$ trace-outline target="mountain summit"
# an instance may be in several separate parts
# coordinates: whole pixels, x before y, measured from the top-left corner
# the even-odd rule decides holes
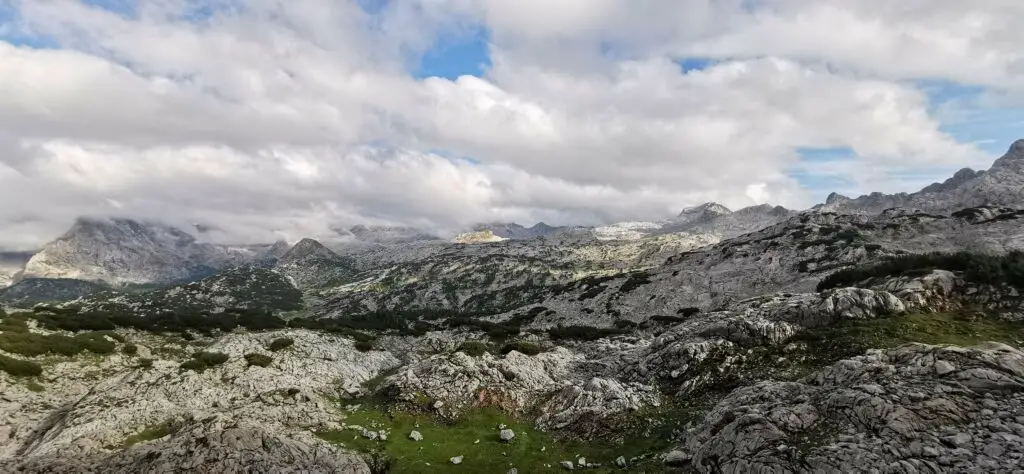
[[[82,217],[76,220],[75,224],[63,235],[46,245],[27,262],[20,278],[67,278],[91,281],[103,281],[110,284],[125,284],[166,283],[197,278],[209,274],[218,269],[247,262],[261,255],[262,247],[226,247],[197,242],[193,236],[177,228],[162,224],[122,218],[99,219]]]
[[[995,161],[988,171],[975,171],[968,168],[961,169],[950,178],[941,183],[934,183],[913,194],[901,193],[892,194],[874,193],[851,199],[834,193],[827,198],[825,203],[817,205],[813,209],[823,211],[845,213],[876,214],[886,209],[898,207],[934,212],[950,212],[967,207],[990,206],[1024,207],[1024,140],[1016,140],[1004,155]]]

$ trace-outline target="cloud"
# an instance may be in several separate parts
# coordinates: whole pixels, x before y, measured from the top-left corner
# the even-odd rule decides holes
[[[354,1],[296,0],[135,0],[128,9],[110,10],[76,1],[8,1],[10,16],[0,12],[0,221],[0,248],[31,248],[55,236],[78,214],[153,216],[181,225],[200,223],[220,229],[222,240],[250,242],[324,234],[340,225],[363,223],[411,224],[446,233],[482,220],[590,224],[666,217],[686,206],[714,200],[733,207],[769,202],[798,208],[812,204],[822,190],[807,184],[808,175],[842,180],[852,192],[901,190],[961,166],[983,167],[993,158],[980,151],[977,133],[967,140],[949,131],[948,117],[984,117],[994,97],[1021,97],[1023,33],[1012,25],[1024,15],[1015,1],[911,2],[869,9],[860,2],[832,0],[697,1],[609,0],[551,2],[488,0],[391,1],[370,12]],[[412,71],[439,38],[485,30],[491,66],[482,76],[416,78]],[[921,81],[942,81],[980,90],[972,100],[939,105]],[[817,163],[800,157],[806,148],[848,148],[852,153],[843,163]],[[679,63],[689,57],[707,58],[706,67],[686,71]]]

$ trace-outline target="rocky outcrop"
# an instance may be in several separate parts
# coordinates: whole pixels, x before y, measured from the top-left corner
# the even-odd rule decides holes
[[[208,434],[239,427],[267,440],[288,438],[300,443],[286,449],[315,454],[317,443],[310,431],[338,429],[340,420],[333,399],[360,393],[362,383],[398,365],[400,361],[384,351],[359,352],[348,339],[301,330],[229,334],[197,347],[176,347],[162,336],[132,333],[127,336],[139,346],[138,357],[153,359],[150,367],[139,366],[136,359],[118,354],[105,355],[97,362],[76,358],[48,365],[40,381],[46,389],[33,391],[17,380],[0,376],[0,425],[9,428],[0,441],[0,460],[9,456],[53,462],[84,459],[120,466],[125,458],[107,458],[135,435],[153,427],[175,426],[193,434],[180,439],[184,447]],[[180,363],[201,347],[203,351],[227,354],[228,362],[199,372],[180,369]],[[273,360],[267,367],[249,366],[245,354],[265,354]],[[267,348],[272,340],[288,337],[295,342],[285,350],[270,352]]]
[[[529,407],[538,401],[538,397],[555,391],[572,380],[572,367],[583,358],[564,348],[557,348],[552,351],[530,356],[514,351],[499,358],[490,354],[474,357],[461,352],[431,356],[408,366],[396,374],[387,378],[376,392],[398,401],[414,402],[423,398],[438,402],[438,407],[443,414],[454,414],[473,406],[496,406],[511,412],[515,412]]]
[[[541,407],[542,414],[536,421],[538,426],[544,429],[560,429],[571,428],[579,432],[585,424],[609,419],[621,414],[635,412],[646,407],[657,407],[661,404],[657,389],[653,387],[635,383],[622,383],[613,379],[595,377],[584,383],[570,385],[559,391]]]
[[[30,457],[7,463],[0,462],[0,469],[26,473],[76,474],[81,473],[127,474],[143,472],[157,474],[200,473],[264,474],[313,472],[340,474],[370,474],[370,469],[358,455],[346,452],[322,442],[297,440],[250,426],[225,426],[221,421],[208,419],[194,424],[156,441],[135,446],[110,454],[74,458],[55,456]]]
[[[914,345],[886,351],[873,351],[864,356],[842,361],[801,381],[789,383],[770,381],[736,390],[718,404],[688,436],[673,462],[688,465],[697,472],[722,473],[759,472],[1009,472],[1019,468],[1024,446],[1024,353],[1006,345],[991,344],[975,348],[941,347]]]

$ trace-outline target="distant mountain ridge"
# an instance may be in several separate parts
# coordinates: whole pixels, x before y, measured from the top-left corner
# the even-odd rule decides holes
[[[875,214],[890,208],[907,208],[935,212],[951,212],[961,208],[987,206],[1024,207],[1024,140],[1016,140],[1004,155],[995,161],[989,170],[975,171],[968,168],[961,169],[950,178],[941,183],[934,183],[915,193],[899,193],[893,194],[873,193],[855,198],[851,198],[834,193],[829,195],[825,203],[817,205],[812,209],[824,212]]]
[[[176,228],[164,224],[121,218],[100,219],[82,217],[65,234],[45,246],[27,262],[20,278],[61,278],[105,282],[112,285],[162,283],[189,280],[211,274],[222,268],[253,262],[267,256],[273,245],[237,247],[222,246],[198,242],[195,237]]]
[[[411,250],[413,254],[431,255],[453,242],[417,228],[400,226],[355,226],[338,232],[327,246],[308,238],[291,247],[283,241],[271,245],[229,246],[202,243],[189,233],[164,224],[120,218],[101,219],[79,218],[70,230],[35,254],[21,267],[17,257],[0,261],[0,285],[5,286],[12,279],[72,279],[104,282],[114,286],[130,284],[164,284],[198,279],[223,269],[245,264],[274,269],[291,277],[298,286],[319,286],[329,282],[345,281],[368,267],[395,259],[389,255]],[[541,222],[529,228],[515,223],[480,223],[453,240],[462,244],[478,244],[543,238],[561,244],[590,240],[635,240],[675,233],[688,234],[699,240],[712,241],[734,238],[784,221],[800,213],[780,206],[756,205],[734,211],[714,202],[683,209],[677,216],[657,222],[623,222],[597,227],[553,227]],[[853,199],[833,193],[821,204],[814,206],[810,211],[846,214],[877,214],[894,207],[945,213],[978,206],[1024,208],[1024,140],[1018,140],[987,171],[961,170],[943,182],[930,185],[915,193],[882,194],[874,193]]]

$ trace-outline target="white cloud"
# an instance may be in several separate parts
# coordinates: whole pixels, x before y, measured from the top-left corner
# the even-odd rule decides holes
[[[414,224],[444,231],[490,219],[588,224],[627,219],[657,219],[709,199],[734,207],[765,202],[796,207],[812,205],[812,195],[790,175],[796,169],[841,177],[862,191],[900,186],[886,174],[985,165],[990,158],[945,132],[941,120],[950,110],[938,110],[915,80],[932,79],[982,87],[986,93],[1016,98],[1024,78],[1019,23],[1024,13],[1017,1],[912,1],[869,8],[862,2],[831,0],[698,1],[612,0],[550,2],[490,0],[394,1],[379,15],[365,14],[354,1],[298,0],[138,0],[135,14],[111,12],[73,0],[13,1],[20,17],[0,27],[0,34],[45,37],[60,49],[39,49],[0,42],[0,224],[0,247],[32,247],[54,236],[78,214],[114,214],[161,218],[180,224],[199,222],[220,228],[228,239],[253,241],[321,234],[340,224],[370,222]],[[416,79],[407,70],[437,37],[480,28],[489,31],[492,66],[484,77]],[[797,150],[806,147],[851,148],[856,159],[844,164],[800,163]],[[673,60],[692,55],[718,59],[710,68],[685,73]],[[198,19],[195,12],[213,3],[217,7]],[[470,156],[474,163],[445,156]]]

